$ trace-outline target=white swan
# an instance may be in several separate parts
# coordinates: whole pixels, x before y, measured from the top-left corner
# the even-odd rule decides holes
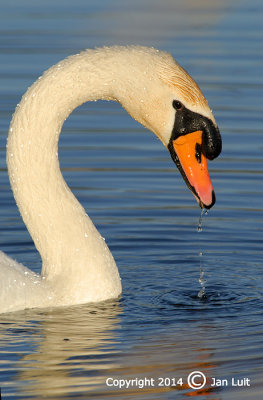
[[[85,102],[99,99],[114,100],[120,103],[136,120],[155,133],[170,151],[186,182],[202,207],[210,208],[215,202],[214,193],[207,170],[206,158],[212,159],[220,153],[221,147],[220,135],[212,113],[198,86],[183,68],[179,66],[169,54],[150,48],[136,46],[126,47],[117,47],[88,50],[64,60],[51,68],[31,86],[23,97],[14,114],[10,127],[7,148],[7,160],[9,176],[14,195],[24,221],[42,258],[42,269],[41,276],[14,261],[3,253],[0,254],[0,313],[28,308],[78,304],[89,302],[95,302],[119,296],[121,292],[121,283],[117,267],[107,246],[80,204],[70,190],[61,175],[58,158],[58,140],[63,123],[73,109]]]

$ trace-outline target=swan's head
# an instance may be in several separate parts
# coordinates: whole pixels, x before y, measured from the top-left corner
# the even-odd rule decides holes
[[[212,160],[220,154],[222,146],[220,133],[210,108],[199,87],[183,68],[167,53],[151,49],[142,48],[139,52],[140,64],[143,69],[143,83],[138,71],[134,68],[135,80],[129,90],[129,97],[134,103],[134,98],[137,98],[136,103],[126,107],[133,117],[156,134],[168,149],[182,176],[195,197],[201,208],[211,208],[215,202],[215,195],[208,171],[207,160]]]
[[[213,118],[207,116],[203,113],[196,112],[180,100],[173,100],[173,106],[176,111],[172,132],[167,146],[172,158],[176,164],[184,179],[187,185],[195,197],[201,208],[210,209],[215,203],[215,195],[208,171],[207,160],[212,160],[220,154],[222,146],[220,132]]]

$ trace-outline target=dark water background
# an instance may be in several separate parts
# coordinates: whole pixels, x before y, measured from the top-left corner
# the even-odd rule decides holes
[[[169,1],[146,0],[122,1],[57,1],[10,0],[0,6],[0,248],[13,258],[40,272],[41,262],[16,208],[9,185],[5,160],[5,148],[8,126],[15,107],[27,87],[48,67],[63,58],[88,47],[117,44],[142,44],[168,50],[197,80],[212,107],[223,136],[223,151],[221,157],[208,164],[217,196],[217,204],[203,220],[203,231],[198,233],[196,229],[200,212],[165,149],[157,139],[134,121],[117,104],[101,102],[86,104],[75,111],[65,123],[60,142],[60,160],[65,178],[107,241],[118,264],[123,284],[123,296],[117,301],[51,310],[31,310],[0,316],[0,382],[3,399],[83,399],[90,398],[183,399],[193,395],[201,399],[263,399],[263,299],[262,295],[263,231],[263,141],[262,137],[263,81],[263,4],[261,0]],[[136,385],[127,389],[106,386],[108,377],[126,379],[153,378],[156,385],[140,388]],[[187,387],[187,376],[197,370],[207,375],[208,383],[201,391]],[[198,300],[200,262],[205,273],[207,298]],[[183,380],[183,386],[158,386],[160,377]],[[249,382],[250,386],[234,387],[231,378]],[[212,377],[228,382],[222,386],[211,388]]]

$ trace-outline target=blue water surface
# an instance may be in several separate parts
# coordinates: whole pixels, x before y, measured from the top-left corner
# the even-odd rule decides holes
[[[196,232],[200,211],[166,150],[155,136],[137,123],[116,103],[99,101],[81,106],[65,122],[60,142],[60,162],[65,179],[107,241],[119,267],[123,285],[123,293],[120,299],[97,304],[51,309],[30,310],[0,315],[0,383],[3,399],[95,399],[136,398],[144,400],[197,398],[216,400],[262,399],[263,385],[263,287],[262,274],[263,252],[263,142],[262,138],[263,80],[262,69],[263,1],[223,0],[210,2],[189,0],[135,0],[131,2],[116,0],[105,1],[69,0],[37,2],[32,0],[10,0],[1,6],[0,19],[0,249],[37,272],[41,270],[41,260],[19,214],[10,189],[5,159],[5,150],[8,127],[13,112],[23,93],[44,70],[64,57],[90,47],[119,44],[142,44],[167,50],[187,69],[200,85],[212,108],[223,137],[222,155],[208,165],[217,197],[217,204],[203,219],[201,232]],[[190,388],[186,377],[195,370],[205,374],[207,382],[203,389]],[[206,281],[206,298],[198,298],[201,265]],[[129,387],[120,387],[121,378],[131,382]]]

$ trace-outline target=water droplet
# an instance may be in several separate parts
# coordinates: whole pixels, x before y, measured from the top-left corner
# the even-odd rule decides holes
[[[197,230],[199,232],[203,231],[202,230],[202,221],[204,210],[202,207],[198,223]]]
[[[206,292],[205,287],[206,279],[204,277],[204,272],[202,268],[200,266],[200,275],[199,282],[201,286],[201,288],[198,294],[198,298],[204,298],[206,296]]]
[[[198,298],[202,299],[206,297],[206,290],[205,285],[206,281],[204,277],[204,271],[202,267],[202,261],[203,253],[200,248],[199,252],[200,266],[200,273],[199,282],[201,286],[201,288],[199,292],[198,293]],[[202,230],[202,221],[203,215],[205,211],[204,209],[201,209],[201,211],[198,223],[197,230],[199,232],[203,231]]]

